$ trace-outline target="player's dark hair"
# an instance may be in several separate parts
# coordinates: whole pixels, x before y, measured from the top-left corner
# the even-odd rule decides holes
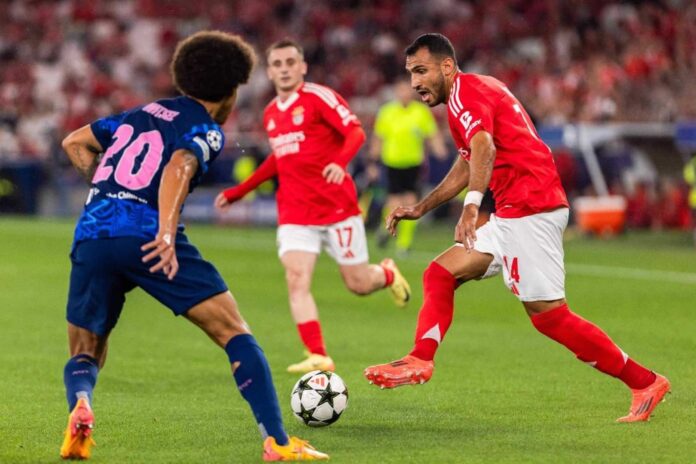
[[[411,56],[418,52],[422,48],[427,48],[431,54],[442,58],[447,57],[452,58],[456,62],[456,56],[454,48],[449,39],[443,35],[438,33],[427,33],[416,38],[414,42],[405,49],[405,56]]]
[[[304,51],[301,45],[297,42],[289,38],[286,38],[273,43],[265,50],[265,55],[267,59],[272,51],[278,49],[292,47],[296,48],[300,55],[304,57]]]
[[[255,54],[252,47],[240,36],[218,31],[200,31],[179,42],[174,53],[170,68],[171,74],[175,85],[181,93],[202,100],[212,102],[218,102],[231,95],[238,86],[247,82],[251,71],[255,63]]]

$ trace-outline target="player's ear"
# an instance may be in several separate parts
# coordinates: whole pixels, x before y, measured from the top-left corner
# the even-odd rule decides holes
[[[301,63],[301,67],[302,75],[304,76],[307,74],[308,70],[308,66],[305,60],[303,59]]]
[[[440,63],[440,68],[443,74],[448,77],[456,73],[457,66],[454,61],[451,57],[445,57]]]

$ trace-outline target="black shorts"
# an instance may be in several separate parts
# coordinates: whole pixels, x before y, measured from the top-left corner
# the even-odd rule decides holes
[[[421,167],[419,166],[401,169],[392,168],[387,166],[387,190],[389,194],[413,193],[418,194],[420,189],[419,188]]]

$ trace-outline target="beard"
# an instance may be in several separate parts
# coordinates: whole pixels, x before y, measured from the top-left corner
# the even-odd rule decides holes
[[[437,81],[433,83],[432,91],[433,99],[428,106],[433,107],[446,102],[445,87],[445,80],[443,74],[439,74]]]

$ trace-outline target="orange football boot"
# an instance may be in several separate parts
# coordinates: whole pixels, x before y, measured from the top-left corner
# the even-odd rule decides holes
[[[91,452],[91,446],[95,444],[91,436],[94,424],[94,415],[86,399],[80,398],[70,415],[63,442],[60,452],[60,456],[64,459],[89,459]]]
[[[423,384],[428,381],[432,377],[434,366],[433,361],[426,361],[415,357],[410,354],[400,359],[389,363],[369,367],[365,369],[364,375],[370,383],[383,388],[393,388],[404,385],[410,385]]]
[[[618,419],[617,422],[626,423],[644,421],[648,421],[652,412],[659,403],[664,400],[664,396],[670,391],[671,385],[667,378],[656,373],[656,380],[650,385],[643,389],[632,389],[633,398],[629,414]]]
[[[273,437],[267,437],[264,442],[263,460],[267,462],[284,461],[300,461],[323,460],[329,460],[329,455],[318,451],[307,442],[296,437],[289,437],[289,443],[284,446],[278,445]]]

